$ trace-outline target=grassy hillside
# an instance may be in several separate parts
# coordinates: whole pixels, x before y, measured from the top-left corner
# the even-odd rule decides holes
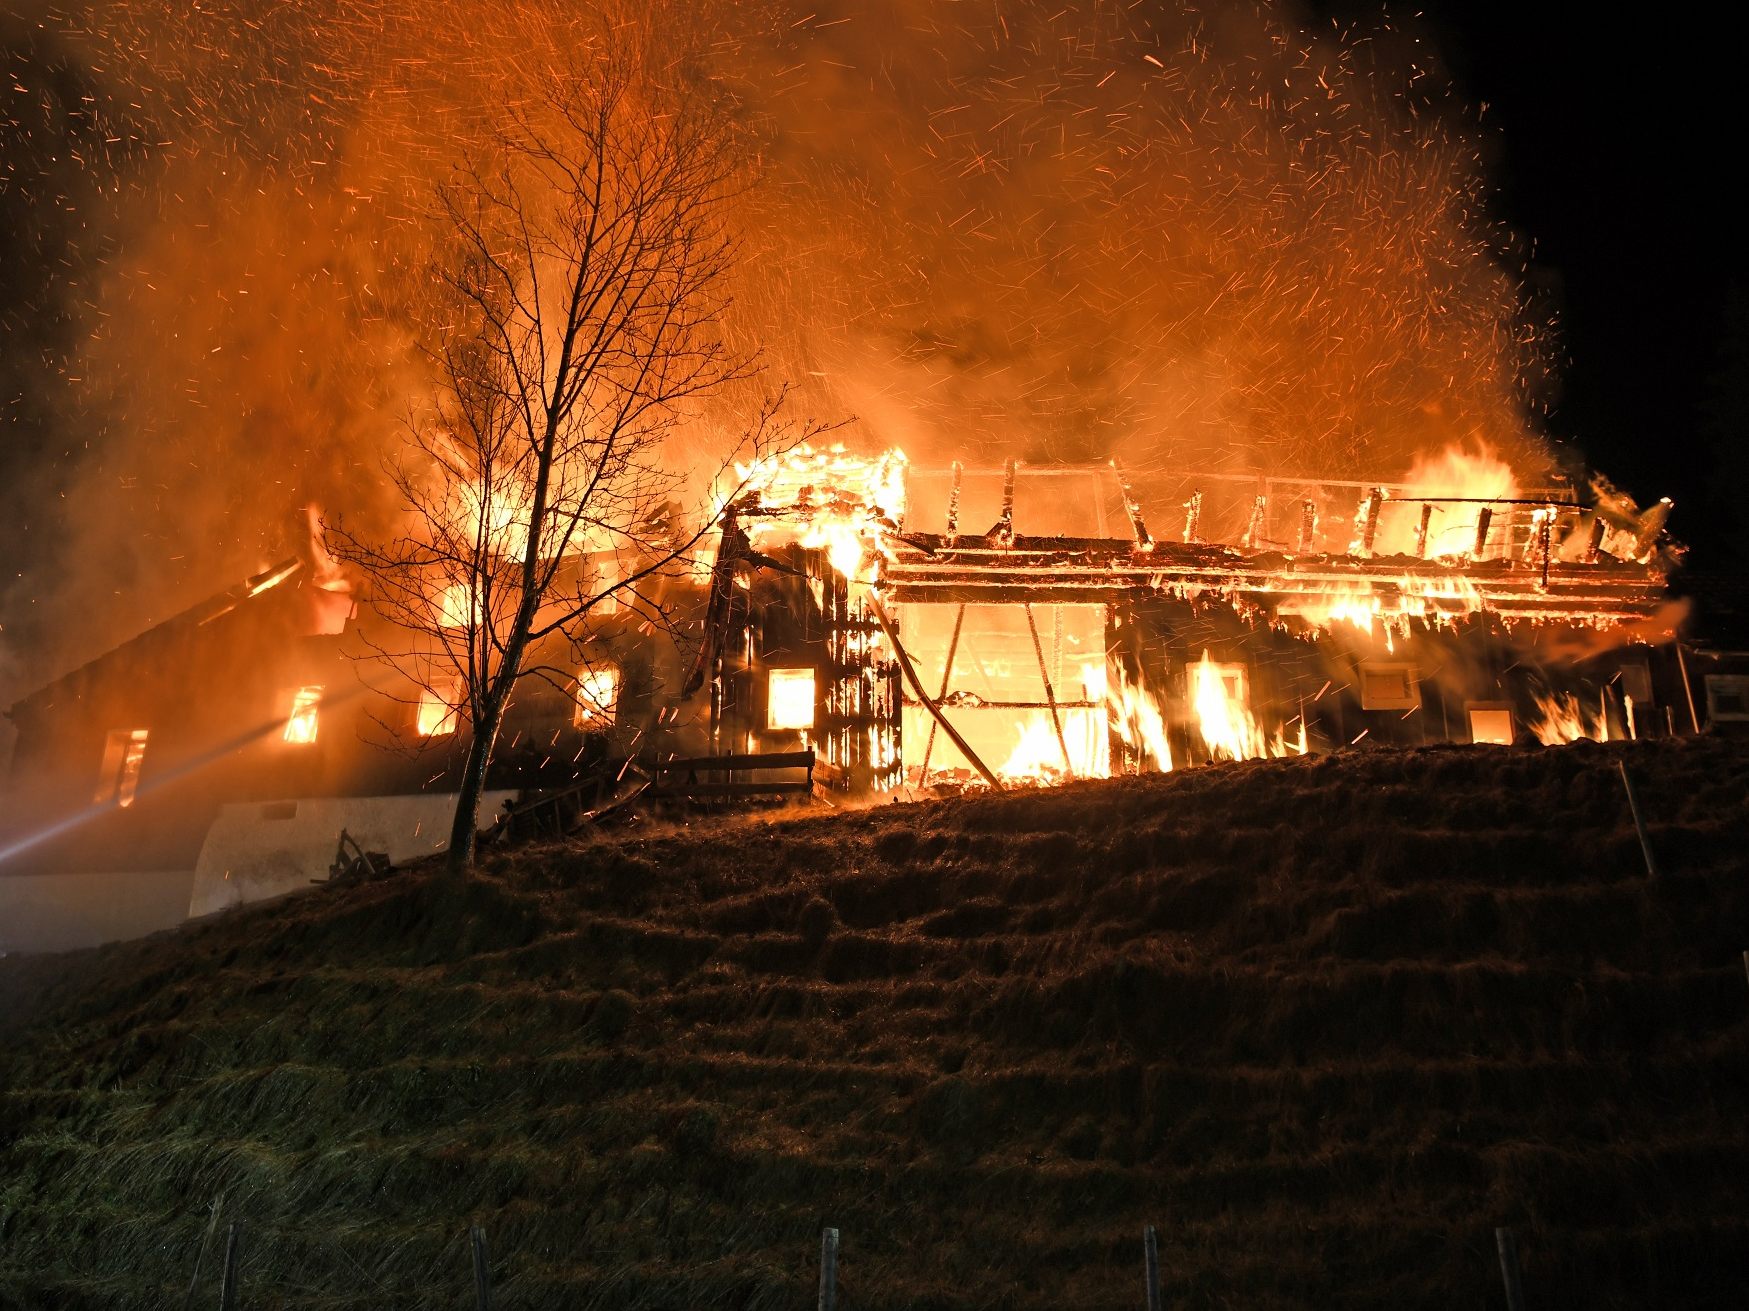
[[[1716,742],[1552,749],[1442,748],[1219,767],[1171,776],[776,822],[726,821],[498,855],[474,889],[466,946],[440,950],[424,875],[310,894],[158,938],[50,961],[0,963],[0,1304],[39,1307],[179,1305],[213,1197],[244,1223],[246,1307],[471,1306],[464,1230],[477,1220],[491,1237],[499,1307],[788,1308],[811,1305],[819,1227],[840,1227],[845,1308],[1140,1308],[1142,1225],[1158,1224],[1169,1307],[1433,1309],[1502,1306],[1491,1228],[1518,1226],[1531,1308],[1741,1307],[1749,1260],[1749,752]],[[1645,877],[1615,763],[1634,769],[1664,876]]]

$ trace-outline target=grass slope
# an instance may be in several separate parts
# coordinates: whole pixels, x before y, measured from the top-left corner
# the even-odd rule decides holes
[[[840,1226],[845,1308],[1140,1307],[1142,1225],[1160,1225],[1168,1306],[1268,1308],[1501,1306],[1491,1227],[1517,1225],[1533,1308],[1740,1307],[1749,1271],[1749,994],[1739,953],[1749,942],[1749,753],[1712,741],[1538,751],[1482,748],[1351,754],[779,822],[728,821],[499,855],[473,890],[467,946],[437,951],[424,875],[311,894],[149,940],[47,961],[0,963],[0,1011],[13,1019],[0,1060],[0,1304],[33,1307],[179,1305],[214,1195],[245,1224],[246,1307],[471,1306],[465,1227],[478,1220],[491,1237],[499,1307],[792,1308],[810,1303],[820,1225]],[[1616,769],[1624,755],[1636,775],[1665,876],[1646,879]]]

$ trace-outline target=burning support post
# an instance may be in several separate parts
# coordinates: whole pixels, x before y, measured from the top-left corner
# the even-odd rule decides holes
[[[1383,488],[1376,487],[1371,489],[1363,500],[1357,512],[1356,537],[1350,548],[1350,553],[1367,557],[1373,556],[1379,516],[1385,494]]]
[[[1427,554],[1427,546],[1431,516],[1434,508],[1431,502],[1423,504],[1418,527],[1416,541],[1416,555],[1421,558],[1425,558]]]
[[[1492,517],[1492,507],[1484,506],[1479,510],[1474,548],[1472,554],[1472,560],[1481,561],[1485,556]]]
[[[1554,508],[1544,508],[1536,511],[1534,515],[1536,548],[1540,564],[1539,590],[1548,591],[1552,548],[1552,530],[1555,513]]]
[[[947,545],[951,548],[957,546],[959,534],[958,529],[960,503],[963,479],[963,463],[956,459],[952,464],[952,482],[947,513],[946,530]]]
[[[1014,542],[1014,530],[1013,526],[1016,477],[1016,462],[1010,459],[1005,466],[1005,474],[1002,509],[995,532],[997,544],[1004,548],[1012,547]]]
[[[1255,497],[1251,514],[1244,534],[1241,540],[1242,547],[1247,550],[1256,550],[1263,538],[1267,512],[1267,496],[1260,494]]]
[[[1153,542],[1145,525],[1139,505],[1134,496],[1130,481],[1117,460],[1113,459],[1110,464],[1117,476],[1127,514],[1130,520],[1136,549],[1139,552],[1153,551]]]
[[[1183,536],[1186,543],[1194,543],[1200,540],[1199,533],[1203,494],[1200,489],[1194,491],[1186,506],[1187,513]]]
[[[1315,502],[1309,498],[1303,500],[1298,549],[1300,554],[1308,554],[1314,549],[1317,518]]]

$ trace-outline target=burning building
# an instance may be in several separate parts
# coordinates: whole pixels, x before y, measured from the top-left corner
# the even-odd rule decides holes
[[[1402,484],[1083,466],[912,467],[897,450],[875,457],[803,448],[748,467],[724,502],[710,565],[653,576],[674,626],[654,627],[637,604],[604,604],[537,660],[568,675],[527,684],[511,708],[488,781],[487,821],[505,806],[526,817],[545,804],[558,827],[633,777],[696,798],[825,792],[878,797],[1089,778],[1357,746],[1655,736],[1700,726],[1665,601],[1667,503],[1643,513],[1606,490],[1519,489],[1504,468],[1474,455]],[[358,660],[359,645],[382,647],[371,604],[313,540],[310,549],[181,614],[19,701],[4,884],[10,896],[108,906],[117,922],[81,930],[106,937],[304,886],[327,872],[341,838],[401,860],[442,847],[468,724],[459,691],[441,678]],[[429,604],[459,625],[468,607],[440,588]],[[624,562],[578,557],[574,569],[624,573]]]
[[[1647,640],[1668,637],[1662,504],[1643,514],[1601,490],[1588,505],[1569,489],[1521,490],[1488,458],[1456,453],[1434,485],[1222,474],[1128,473],[1117,465],[915,469],[890,456],[874,462],[808,455],[776,464],[728,514],[716,581],[713,747],[737,752],[810,742],[847,787],[898,789],[1086,778],[1356,745],[1574,740],[1674,732],[1684,691],[1671,659]]]

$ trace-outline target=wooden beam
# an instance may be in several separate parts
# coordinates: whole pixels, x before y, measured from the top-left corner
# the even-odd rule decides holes
[[[870,599],[876,615],[900,665],[901,670],[917,698],[929,711],[946,734],[993,790],[1003,790],[1002,785],[947,718],[942,710],[923,687],[909,656],[905,650],[878,594],[871,590]]]

